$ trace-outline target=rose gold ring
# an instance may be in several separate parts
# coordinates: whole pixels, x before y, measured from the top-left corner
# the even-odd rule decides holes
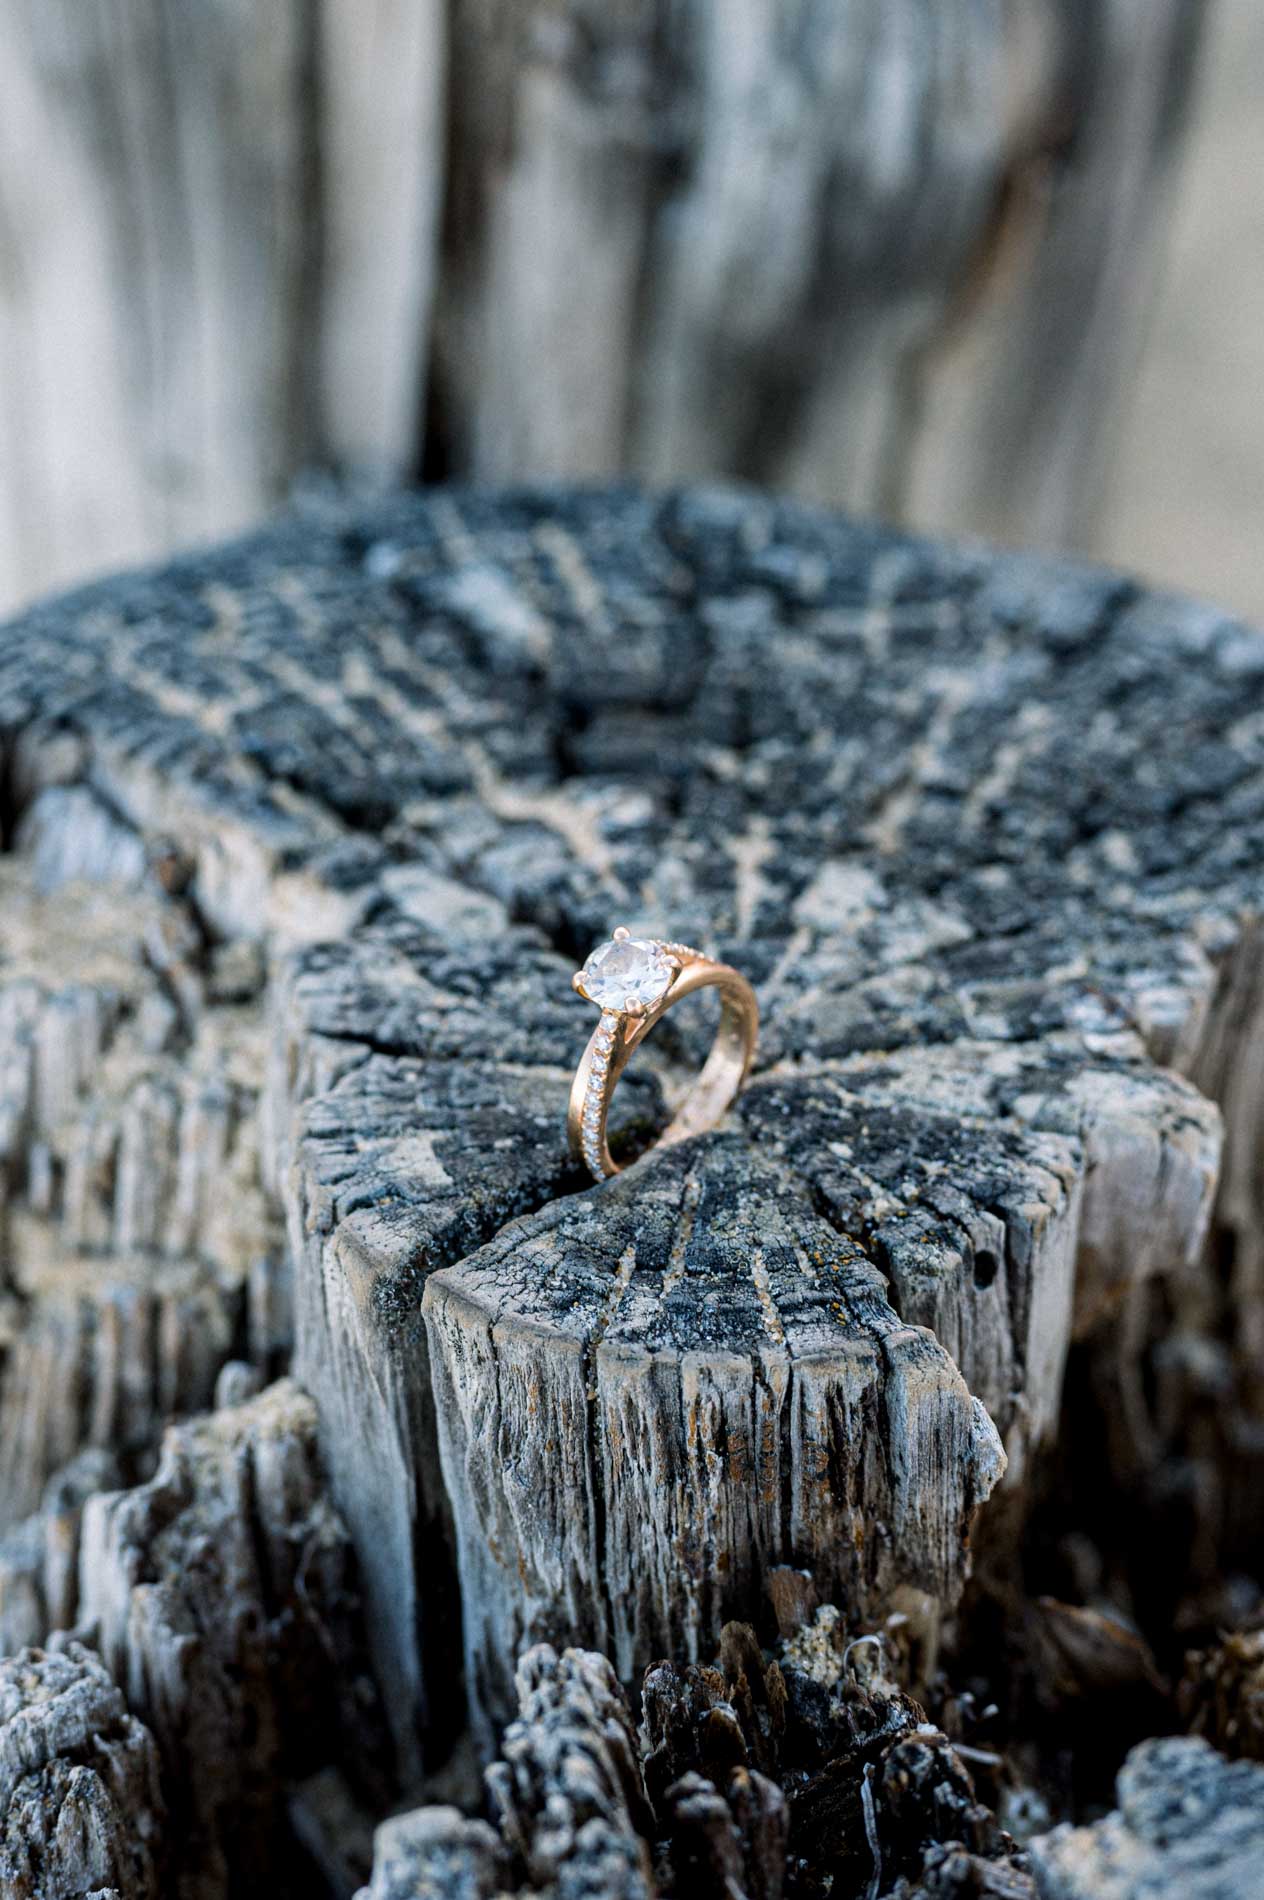
[[[567,1127],[571,1151],[599,1181],[620,1171],[610,1154],[606,1133],[608,1112],[615,1085],[630,1056],[674,1003],[707,987],[719,990],[722,1013],[712,1048],[698,1076],[655,1147],[679,1141],[714,1127],[733,1101],[748,1075],[757,1039],[758,1007],[752,987],[737,971],[681,944],[632,937],[626,928],[618,928],[609,941],[597,947],[571,981],[577,993],[598,1006],[603,1013],[580,1062],[570,1093]]]

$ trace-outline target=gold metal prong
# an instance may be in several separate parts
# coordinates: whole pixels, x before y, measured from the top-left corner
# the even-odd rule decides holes
[[[573,975],[571,980],[573,990],[578,994],[587,1000],[582,984],[582,972],[577,971]]]
[[[620,925],[613,930],[612,935],[614,941],[625,941],[631,936],[628,927]]]
[[[626,996],[625,1000],[624,1009],[628,1015],[640,1016],[645,1014],[645,1005],[633,996]]]

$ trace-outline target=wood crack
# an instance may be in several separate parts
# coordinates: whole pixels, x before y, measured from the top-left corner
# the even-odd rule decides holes
[[[1245,1346],[1260,1324],[1256,955],[1246,945],[1264,823],[1258,677],[1215,625],[1081,569],[894,537],[755,496],[399,497],[328,529],[286,523],[231,550],[34,613],[0,656],[4,702],[31,709],[15,779],[26,812],[3,870],[27,878],[63,798],[100,783],[99,838],[83,920],[21,966],[11,954],[29,900],[2,907],[0,1127],[17,1284],[0,1390],[25,1415],[54,1365],[99,1365],[95,1330],[63,1332],[62,1294],[106,1257],[119,1192],[143,1245],[138,1281],[181,1271],[135,1322],[134,1350],[166,1390],[137,1433],[148,1446],[170,1407],[210,1403],[224,1355],[246,1348],[274,1366],[286,1347],[252,1268],[240,1211],[284,1202],[297,1300],[297,1370],[318,1401],[329,1478],[360,1557],[400,1760],[416,1770],[455,1701],[451,1602],[460,1581],[467,1687],[483,1735],[512,1708],[516,1652],[536,1637],[601,1642],[627,1682],[654,1656],[711,1654],[727,1619],[760,1614],[770,1568],[807,1566],[854,1617],[879,1621],[912,1591],[932,1624],[962,1597],[974,1519],[1009,1454],[1004,1537],[1049,1505],[1046,1448],[1109,1429],[1143,1498],[1168,1459],[1215,1476],[1220,1445],[1253,1443]],[[720,1129],[582,1193],[564,1154],[565,1093],[584,1035],[563,959],[626,909],[748,970],[765,1004],[760,1072]],[[1160,1349],[1174,1321],[1234,1370],[1213,1428]],[[1118,1351],[1162,1399],[1151,1417],[1061,1405],[1065,1366],[1094,1394]],[[115,919],[148,907],[189,934],[180,958],[100,963]],[[139,839],[169,839],[178,891],[101,895]],[[1223,1139],[1232,1279],[1207,1266],[1203,1246]],[[630,1071],[614,1099],[629,1128],[654,1124],[656,1083]],[[1231,1536],[1210,1480],[1199,1502],[1201,1550]],[[899,852],[880,851],[863,829],[876,811],[899,833]],[[682,1012],[678,1061],[692,1069],[703,1038]],[[126,1339],[120,1273],[102,1332]],[[58,959],[87,944],[91,982]],[[99,1417],[131,1417],[109,1385]]]

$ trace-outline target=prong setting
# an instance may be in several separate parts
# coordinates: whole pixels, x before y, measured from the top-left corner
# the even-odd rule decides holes
[[[623,926],[613,936],[594,950],[581,969],[582,995],[599,1007],[629,1014],[644,1015],[660,1003],[677,974],[665,946],[656,940],[633,938]]]
[[[585,1057],[572,1083],[568,1120],[569,1147],[598,1183],[621,1171],[608,1149],[606,1128],[611,1098],[626,1059],[676,997],[710,985],[722,989],[725,1012],[713,1049],[694,1088],[661,1139],[670,1144],[714,1124],[743,1083],[753,1055],[758,1019],[757,1000],[743,976],[682,943],[634,937],[623,927],[594,950],[572,981],[574,989],[602,1012]]]

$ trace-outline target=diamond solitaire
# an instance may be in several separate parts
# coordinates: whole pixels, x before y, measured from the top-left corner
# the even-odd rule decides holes
[[[575,987],[593,1003],[604,1009],[636,1013],[653,1005],[667,992],[676,968],[661,944],[655,941],[631,938],[626,931],[616,931],[612,940],[598,947],[588,958],[578,976]]]
[[[574,989],[603,1012],[573,1080],[568,1110],[568,1135],[571,1152],[599,1182],[620,1171],[607,1146],[607,1120],[612,1094],[626,1060],[671,1006],[686,996],[711,987],[719,992],[722,1011],[711,1054],[655,1146],[686,1139],[715,1125],[741,1087],[753,1058],[759,1014],[750,984],[737,972],[680,943],[632,938],[627,928],[618,928],[609,941],[599,946],[572,979]]]

